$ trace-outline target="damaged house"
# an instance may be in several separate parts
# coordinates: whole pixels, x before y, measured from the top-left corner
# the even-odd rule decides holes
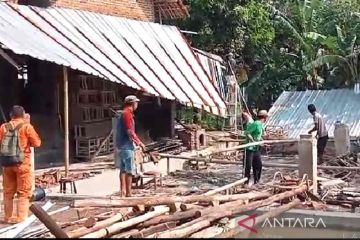
[[[0,52],[0,104],[1,122],[8,120],[8,113],[14,104],[22,104],[31,115],[31,120],[43,139],[43,146],[35,152],[36,162],[41,163],[63,158],[64,150],[64,135],[69,134],[70,157],[90,158],[96,153],[107,154],[113,151],[113,139],[108,137],[111,130],[112,111],[121,108],[121,102],[127,94],[135,94],[142,99],[136,119],[140,136],[147,142],[174,136],[174,121],[177,104],[192,106],[220,116],[226,116],[226,110],[221,60],[206,53],[192,49],[177,27],[160,25],[156,23],[133,20],[81,10],[76,6],[72,9],[53,7],[44,8],[1,2],[0,7]],[[171,17],[169,6],[158,8],[155,2],[149,18],[133,16],[132,19],[153,20],[159,15]],[[57,1],[59,5],[68,1]]]

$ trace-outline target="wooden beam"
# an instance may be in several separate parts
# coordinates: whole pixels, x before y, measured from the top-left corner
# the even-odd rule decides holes
[[[68,235],[72,238],[78,238],[85,235],[92,233],[105,228],[123,219],[124,218],[124,214],[123,213],[119,213],[103,221],[101,221],[97,222],[94,226],[90,228],[84,227],[78,228],[70,232],[68,232]]]
[[[122,222],[119,222],[93,233],[83,236],[83,238],[101,238],[108,237],[114,235],[118,233],[122,230],[136,225],[140,223],[155,217],[159,216],[168,212],[170,208],[162,206],[157,206],[154,211],[149,212],[143,215],[138,216]]]
[[[69,237],[56,223],[41,207],[36,204],[32,204],[30,208],[31,212],[43,223],[56,238],[69,238]]]
[[[109,199],[93,199],[89,198],[85,200],[75,200],[73,203],[73,207],[120,207],[133,207],[139,205],[151,206],[160,205],[168,205],[176,203],[210,202],[217,201],[222,202],[226,202],[240,200],[259,199],[266,198],[272,195],[268,192],[254,192],[250,193],[243,194],[225,195],[217,195],[209,196],[201,195],[179,196],[169,196],[147,197],[139,197],[135,198],[133,197],[129,198]],[[65,195],[64,197],[69,197]]]
[[[308,190],[307,185],[300,185],[297,189],[281,193],[268,198],[263,200],[252,202],[248,204],[244,205],[243,202],[237,201],[224,204],[210,209],[202,210],[201,217],[178,227],[174,229],[157,234],[156,235],[157,238],[182,238],[194,233],[198,231],[211,225],[211,221],[212,222],[219,219],[254,210],[260,207],[267,206],[277,201],[295,196]]]
[[[68,87],[68,70],[66,66],[63,66],[63,81],[64,87],[63,85],[64,103],[64,150],[65,170],[65,177],[67,177],[69,173],[69,125],[69,106]]]
[[[215,189],[207,192],[204,194],[202,195],[208,196],[216,194],[229,189],[237,186],[240,185],[244,184],[248,179],[246,178],[244,178],[240,180],[234,182],[221,187]]]

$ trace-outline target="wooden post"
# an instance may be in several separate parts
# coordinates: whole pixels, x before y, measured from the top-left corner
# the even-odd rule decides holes
[[[43,223],[56,238],[69,238],[68,236],[56,223],[41,207],[35,204],[32,204],[30,208],[31,212]]]
[[[170,103],[170,137],[173,138],[175,137],[175,126],[176,110],[176,103],[172,101]]]
[[[63,71],[64,91],[64,149],[65,169],[65,177],[67,177],[69,172],[69,108],[68,89],[68,74],[67,67],[65,66],[63,66]]]
[[[168,157],[166,158],[167,162],[167,175],[171,174],[170,173],[170,158]]]

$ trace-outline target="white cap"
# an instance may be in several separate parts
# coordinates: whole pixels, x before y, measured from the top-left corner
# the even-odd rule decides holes
[[[265,110],[260,110],[257,115],[259,116],[257,117],[268,117],[268,112]]]
[[[128,103],[139,102],[140,100],[134,95],[130,95],[126,97],[125,96],[124,103]]]

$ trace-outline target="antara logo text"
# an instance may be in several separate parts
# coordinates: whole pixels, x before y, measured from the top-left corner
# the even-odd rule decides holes
[[[282,228],[286,227],[291,228],[326,228],[326,225],[322,218],[315,219],[313,218],[266,218],[263,222],[261,226],[261,228],[269,227],[271,228],[275,228],[277,227]],[[237,222],[239,226],[254,233],[258,233],[255,227],[257,220],[258,220],[256,214],[251,215],[239,217]]]

